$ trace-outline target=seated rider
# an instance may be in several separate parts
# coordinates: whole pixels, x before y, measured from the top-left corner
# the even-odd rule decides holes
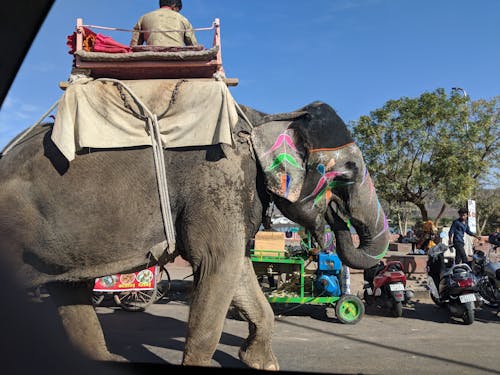
[[[141,45],[145,42],[147,46],[174,46],[178,47],[189,46],[193,46],[197,45],[197,41],[191,23],[183,16],[179,12],[182,8],[182,0],[159,0],[160,8],[141,16],[135,26],[131,41],[130,47]],[[177,31],[159,32],[154,30],[175,30]]]

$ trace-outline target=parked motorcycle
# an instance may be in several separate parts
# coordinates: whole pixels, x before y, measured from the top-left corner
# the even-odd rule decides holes
[[[500,261],[498,261],[496,256],[497,252],[497,246],[492,245],[487,255],[482,251],[475,251],[472,258],[472,269],[478,280],[478,286],[479,292],[485,303],[487,305],[498,308],[500,301]]]
[[[468,325],[473,323],[475,318],[475,308],[480,306],[480,301],[476,279],[469,264],[455,264],[455,249],[451,246],[447,246],[443,244],[439,244],[430,249],[428,256],[427,268],[428,278],[428,285],[430,292],[431,299],[439,306],[448,308],[451,316],[463,319],[464,323]]]
[[[403,307],[414,295],[413,291],[406,289],[406,277],[401,262],[397,261],[390,261],[386,264],[382,261],[377,265],[364,271],[364,299],[367,304],[390,309],[395,317],[401,317],[403,313]]]

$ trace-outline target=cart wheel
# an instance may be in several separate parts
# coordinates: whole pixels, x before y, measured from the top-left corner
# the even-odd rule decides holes
[[[344,324],[355,324],[361,319],[364,314],[365,310],[364,305],[361,299],[354,295],[343,295],[336,303],[335,310],[337,318]]]
[[[155,299],[155,303],[167,296],[170,290],[171,284],[171,278],[169,273],[167,269],[163,266],[161,266],[160,271],[158,277],[157,285],[157,289]],[[166,280],[162,280],[164,276],[166,276]]]
[[[103,301],[105,296],[104,293],[100,292],[93,292],[92,297],[92,302],[94,306],[99,306],[102,302]]]
[[[122,308],[127,311],[133,312],[137,312],[144,311],[146,307],[147,307],[156,301],[157,291],[157,286],[155,285],[154,289],[148,290],[136,290],[120,292],[115,293],[113,296],[115,303]]]

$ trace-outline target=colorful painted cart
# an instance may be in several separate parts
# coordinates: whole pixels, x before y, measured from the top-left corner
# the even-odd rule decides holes
[[[112,296],[115,303],[126,311],[144,311],[146,307],[158,301],[167,295],[170,287],[170,276],[166,268],[158,266],[153,266],[137,272],[126,274],[116,274],[102,277],[95,279],[93,301],[94,305],[97,306],[102,303],[107,294]]]

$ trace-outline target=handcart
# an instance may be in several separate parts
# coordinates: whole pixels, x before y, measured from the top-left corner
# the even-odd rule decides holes
[[[275,304],[302,304],[324,305],[328,307],[334,307],[337,319],[344,324],[355,324],[363,317],[365,309],[363,301],[357,296],[345,293],[344,268],[338,256],[333,252],[323,252],[313,253],[308,245],[303,242],[301,247],[284,251],[270,250],[260,250],[252,249],[251,258],[259,282],[270,303]]]
[[[156,265],[134,273],[109,275],[95,279],[93,298],[94,307],[100,305],[107,295],[112,296],[115,304],[127,311],[137,312],[138,311],[143,311],[150,305],[160,300],[167,295],[170,288],[170,275],[165,267]]]

